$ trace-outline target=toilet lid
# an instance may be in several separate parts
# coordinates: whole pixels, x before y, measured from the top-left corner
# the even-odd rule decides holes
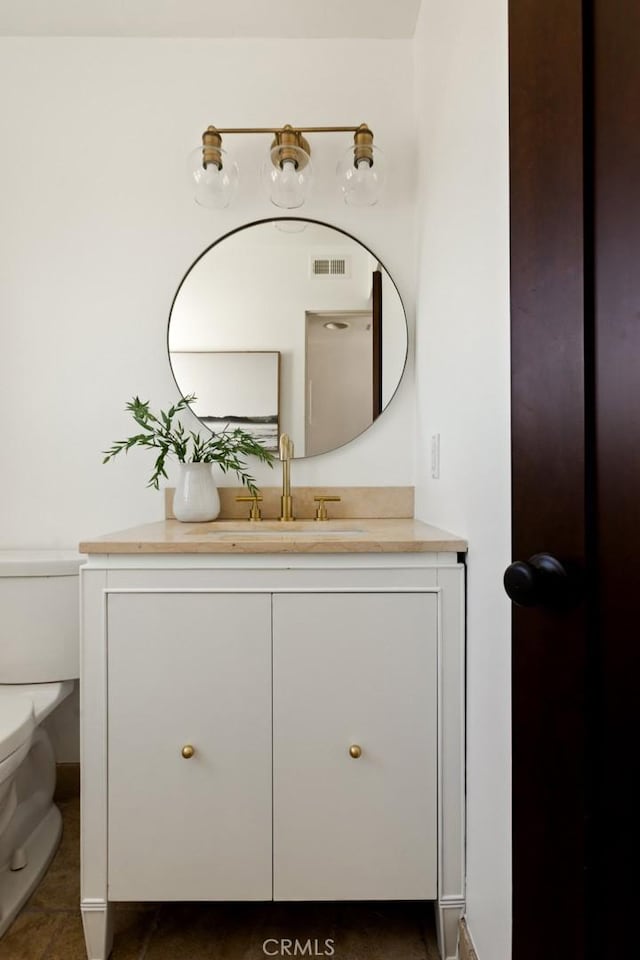
[[[13,694],[0,688],[0,762],[5,759],[13,753],[28,740],[34,727],[33,704],[29,698]]]

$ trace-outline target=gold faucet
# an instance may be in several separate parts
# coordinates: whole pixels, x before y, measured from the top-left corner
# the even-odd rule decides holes
[[[283,465],[283,481],[281,501],[281,521],[291,521],[295,519],[293,513],[293,499],[291,495],[290,480],[290,462],[294,454],[294,445],[288,434],[281,434],[279,442],[279,457]]]

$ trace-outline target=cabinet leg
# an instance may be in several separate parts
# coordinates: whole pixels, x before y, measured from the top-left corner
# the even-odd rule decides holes
[[[111,952],[113,943],[113,905],[106,901],[84,900],[81,903],[81,909],[87,956],[88,960],[107,960]]]
[[[463,915],[465,906],[463,901],[441,900],[436,903],[436,927],[438,944],[441,960],[458,960],[458,946],[459,922]]]

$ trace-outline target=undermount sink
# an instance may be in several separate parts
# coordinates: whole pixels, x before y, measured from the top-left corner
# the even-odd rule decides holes
[[[275,539],[282,540],[302,538],[309,539],[332,537],[339,538],[361,535],[364,531],[354,527],[327,525],[313,521],[295,521],[281,523],[277,521],[265,521],[257,523],[242,522],[237,524],[221,523],[219,527],[214,524],[211,529],[206,530],[205,536],[223,540],[234,540]],[[204,531],[198,529],[189,532],[195,535],[201,535]]]
[[[231,532],[216,534],[220,539],[231,539],[236,540],[240,538],[249,540],[258,538],[273,539],[286,539],[302,537],[309,539],[313,539],[316,537],[331,537],[342,538],[348,536],[357,536],[363,533],[363,530],[351,529],[329,530],[305,529],[303,530],[297,529],[291,530],[262,530]]]

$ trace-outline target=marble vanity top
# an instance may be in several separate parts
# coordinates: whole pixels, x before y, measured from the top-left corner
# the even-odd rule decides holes
[[[170,519],[94,538],[80,543],[79,550],[84,554],[227,554],[432,552],[467,552],[467,542],[451,533],[413,519],[344,519],[319,522],[308,520],[282,522],[270,520],[254,523],[243,520],[221,520],[205,523],[185,523]]]

